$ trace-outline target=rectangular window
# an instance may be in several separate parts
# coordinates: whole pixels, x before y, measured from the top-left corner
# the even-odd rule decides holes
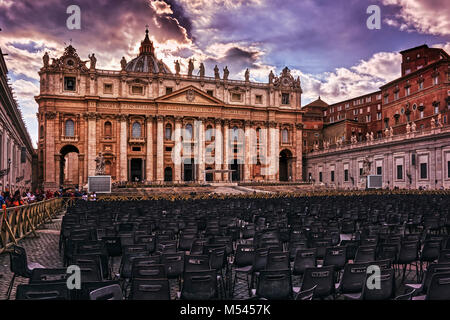
[[[385,96],[384,99],[384,103],[387,104],[389,103],[389,96]]]
[[[262,104],[262,95],[256,95],[255,98],[255,103],[258,104]]]
[[[370,114],[366,116],[366,122],[371,122],[371,115]]]
[[[231,100],[234,101],[241,101],[241,94],[237,93],[232,93]]]
[[[380,166],[376,168],[376,171],[377,175],[382,175],[382,167]]]
[[[64,77],[64,90],[69,91],[76,91],[76,81],[75,77]]]
[[[397,165],[397,180],[403,180],[403,165]]]
[[[322,182],[322,172],[319,172],[319,182]]]
[[[207,94],[211,96],[213,96],[213,90],[207,90]]]
[[[331,171],[331,182],[334,182],[335,178],[335,172],[333,171]]]
[[[104,84],[104,93],[107,94],[111,94],[113,91],[113,85],[111,84]]]
[[[132,147],[132,151],[136,152],[140,152],[141,151],[141,147]]]
[[[399,98],[399,92],[395,92],[394,95],[394,100],[398,100]]]
[[[367,97],[366,99],[366,103],[371,102],[371,97]]]
[[[349,103],[346,103],[345,105],[345,109],[348,109],[349,107]]]
[[[421,90],[423,89],[423,82],[419,82],[419,88],[418,86],[419,90]]]
[[[349,180],[348,173],[348,169],[345,169],[344,172],[344,181],[348,181]]]
[[[379,112],[377,114],[377,120],[381,120],[382,114],[383,113]]]
[[[142,95],[143,93],[143,87],[141,86],[132,86],[132,94],[138,94]]]
[[[421,163],[420,166],[420,178],[423,179],[427,179],[427,163]]]
[[[435,106],[434,107],[434,113],[437,114],[439,113],[439,106],[437,105]]]
[[[378,94],[376,98],[377,100],[381,100],[381,94]]]
[[[290,103],[290,99],[289,101],[290,95],[289,93],[282,93],[282,104],[285,105],[289,105]]]
[[[433,85],[438,85],[439,83],[439,78],[440,77],[436,76],[434,77],[433,78]]]
[[[410,94],[410,87],[407,87],[405,90],[406,97],[407,96],[411,95]]]
[[[172,93],[173,89],[172,87],[166,87],[166,94],[171,94]]]
[[[420,117],[421,119],[424,118],[424,111],[420,111]]]

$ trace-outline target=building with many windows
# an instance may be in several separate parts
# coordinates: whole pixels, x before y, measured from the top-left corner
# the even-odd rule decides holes
[[[450,108],[450,57],[444,50],[422,46],[402,51],[401,77],[383,86],[376,92],[328,106],[323,112],[323,138],[316,147],[304,154],[304,164],[305,176],[314,183],[336,188],[365,188],[365,175],[382,175],[383,187],[390,188],[450,188],[450,128],[449,124]],[[364,168],[364,162],[369,163],[367,173]]]
[[[147,31],[136,58],[128,62],[122,59],[120,70],[103,70],[96,68],[96,57],[91,55],[89,69],[79,57],[74,47],[68,45],[63,55],[49,63],[49,56],[45,53],[40,73],[40,94],[35,98],[39,105],[38,121],[39,125],[38,157],[39,181],[47,189],[55,189],[62,185],[85,185],[89,176],[96,175],[96,158],[104,157],[105,174],[110,175],[115,182],[140,181],[151,183],[167,183],[217,181],[302,181],[302,119],[300,78],[294,79],[287,66],[278,77],[271,72],[267,83],[251,82],[247,71],[244,80],[228,80],[229,71],[225,66],[222,77],[217,66],[214,71],[214,77],[206,77],[203,63],[199,67],[199,76],[193,74],[194,67],[193,60],[189,62],[188,74],[181,74],[179,62],[175,63],[175,72],[156,57],[153,44],[149,39]]]
[[[32,182],[32,163],[34,151],[30,137],[23,121],[21,112],[14,98],[7,76],[8,70],[4,59],[4,55],[0,48],[0,190],[2,191],[8,188],[12,191],[20,190],[21,192],[29,190],[33,187]]]

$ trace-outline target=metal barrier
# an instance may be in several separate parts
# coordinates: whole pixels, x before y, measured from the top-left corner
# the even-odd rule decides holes
[[[70,198],[55,198],[38,202],[17,207],[3,208],[1,212],[0,227],[0,253],[4,252],[10,245],[19,243],[18,241],[31,234],[37,236],[36,229],[43,224],[51,222],[59,212],[68,208],[66,207],[73,205],[74,200]]]

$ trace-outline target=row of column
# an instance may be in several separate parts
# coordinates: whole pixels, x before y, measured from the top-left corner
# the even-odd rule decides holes
[[[167,165],[164,160],[164,116],[156,116],[156,150],[153,149],[154,142],[153,131],[153,117],[146,117],[146,128],[145,181],[164,182],[164,170]],[[262,173],[267,181],[274,181],[278,180],[280,147],[279,143],[279,129],[275,123],[270,123],[267,130],[263,131],[260,140],[266,142],[266,146],[261,146],[260,156],[267,156],[269,160]],[[224,135],[215,135],[215,159],[214,170],[229,169],[230,149],[228,145],[224,146],[224,141],[230,141],[228,120],[222,126],[221,121],[215,121],[215,132],[222,132]],[[128,145],[127,122],[126,117],[122,115],[119,119],[120,132],[119,137],[119,163],[117,167],[117,177],[122,181],[128,181]],[[198,165],[198,180],[203,182],[205,175],[205,123],[201,120],[198,132],[194,135],[197,140],[203,142],[195,144],[194,152]],[[87,146],[88,160],[88,175],[95,175],[96,141],[96,121],[94,117],[88,117],[88,141]],[[182,180],[180,154],[182,121],[182,117],[175,117],[175,124],[174,138],[175,146],[175,153],[173,166],[174,172],[173,179],[175,183]],[[292,134],[292,145],[296,150],[298,156],[292,169],[301,175],[302,167],[301,159],[302,135],[301,129],[294,126]],[[243,180],[251,181],[252,156],[256,158],[256,148],[252,148],[251,143],[245,143],[243,172]],[[255,132],[252,128],[251,121],[246,121],[244,130],[245,141],[256,141]],[[229,181],[228,173],[215,173],[214,180]],[[156,171],[154,167],[154,151],[156,152]],[[298,174],[294,174],[294,179],[298,179]]]

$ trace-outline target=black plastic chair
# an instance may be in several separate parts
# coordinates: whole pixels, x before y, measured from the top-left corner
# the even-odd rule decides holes
[[[205,255],[187,255],[185,256],[184,265],[184,272],[201,271],[206,270],[210,270],[209,261],[209,256]]]
[[[317,248],[315,248],[311,249],[297,250],[297,251],[293,266],[293,275],[297,275],[302,276],[307,268],[314,268],[317,266],[316,253]]]
[[[26,252],[24,248],[14,245],[13,245],[9,251],[10,259],[10,269],[13,274],[13,276],[7,290],[7,299],[9,299],[12,291],[15,279],[19,276],[30,279],[32,274],[32,270],[35,268],[46,268],[38,263],[28,263],[27,258]]]
[[[357,263],[361,263],[375,261],[376,253],[376,246],[374,245],[369,245],[365,246],[361,245],[358,249],[355,258],[354,262]]]
[[[262,270],[259,275],[258,282],[255,294],[255,298],[271,300],[283,300],[292,299],[293,295],[292,286],[291,274],[290,270]]]
[[[249,276],[252,272],[253,263],[255,255],[255,250],[253,245],[243,245],[241,244],[237,246],[233,264],[235,276],[233,282],[231,290],[231,297],[233,299],[235,286],[238,279],[246,281],[248,289],[249,295],[251,295],[251,285],[249,280]],[[245,275],[245,278],[239,278],[240,273],[241,274]]]
[[[426,300],[450,300],[450,272],[445,273],[435,273],[431,278],[430,284],[428,288],[426,296]]]
[[[30,279],[29,282],[31,284],[48,283],[57,282],[61,282],[66,283],[67,279],[67,278],[71,275],[67,273],[67,269],[65,268],[55,268],[51,269],[47,268],[37,268],[32,270],[32,274]]]
[[[346,246],[342,247],[338,246],[339,247],[330,247],[326,248],[325,256],[324,257],[323,266],[328,266],[333,265],[335,271],[339,271],[343,269],[346,263],[347,258],[346,253]]]
[[[190,300],[207,300],[216,299],[218,295],[217,284],[217,278],[215,270],[205,270],[201,271],[185,272],[183,276],[183,286],[181,292],[181,299]]]
[[[356,263],[350,264],[350,263],[345,265],[342,276],[342,278],[337,288],[337,294],[348,294],[361,293],[363,289],[364,284],[365,284],[367,269],[370,263]]]
[[[162,279],[167,278],[165,269],[164,265],[159,264],[161,265],[157,265],[139,266],[133,265],[132,270],[132,279],[138,278],[141,279]]]
[[[395,292],[396,288],[395,283],[395,274],[394,269],[383,269],[385,270],[380,270],[381,274],[379,280],[379,288],[368,288],[367,284],[368,280],[371,275],[368,274],[365,281],[365,285],[363,286],[363,290],[361,294],[344,295],[352,300],[377,300],[375,301],[384,300],[389,300],[395,298]]]
[[[312,288],[315,286],[317,286],[314,292],[314,298],[318,298],[322,299],[333,296],[334,299],[335,289],[335,274],[333,266],[325,266],[327,267],[315,268],[307,268],[305,271],[300,291],[304,291]]]
[[[94,291],[90,292],[90,300],[123,300],[123,296],[121,287],[117,284],[113,284],[115,285],[111,285],[94,290]]]
[[[310,289],[304,291],[298,292],[295,296],[294,300],[304,301],[308,300],[312,300],[313,299],[315,290],[317,286],[315,286]]]
[[[169,281],[166,279],[132,279],[131,283],[129,299],[132,300],[170,300],[170,290]]]
[[[290,270],[290,264],[289,253],[287,252],[269,252],[267,257],[267,261],[266,265],[265,270],[271,271],[272,270]]]
[[[22,284],[17,286],[16,295],[16,300],[70,300],[70,293],[67,287],[66,283],[40,283],[38,284]]]

